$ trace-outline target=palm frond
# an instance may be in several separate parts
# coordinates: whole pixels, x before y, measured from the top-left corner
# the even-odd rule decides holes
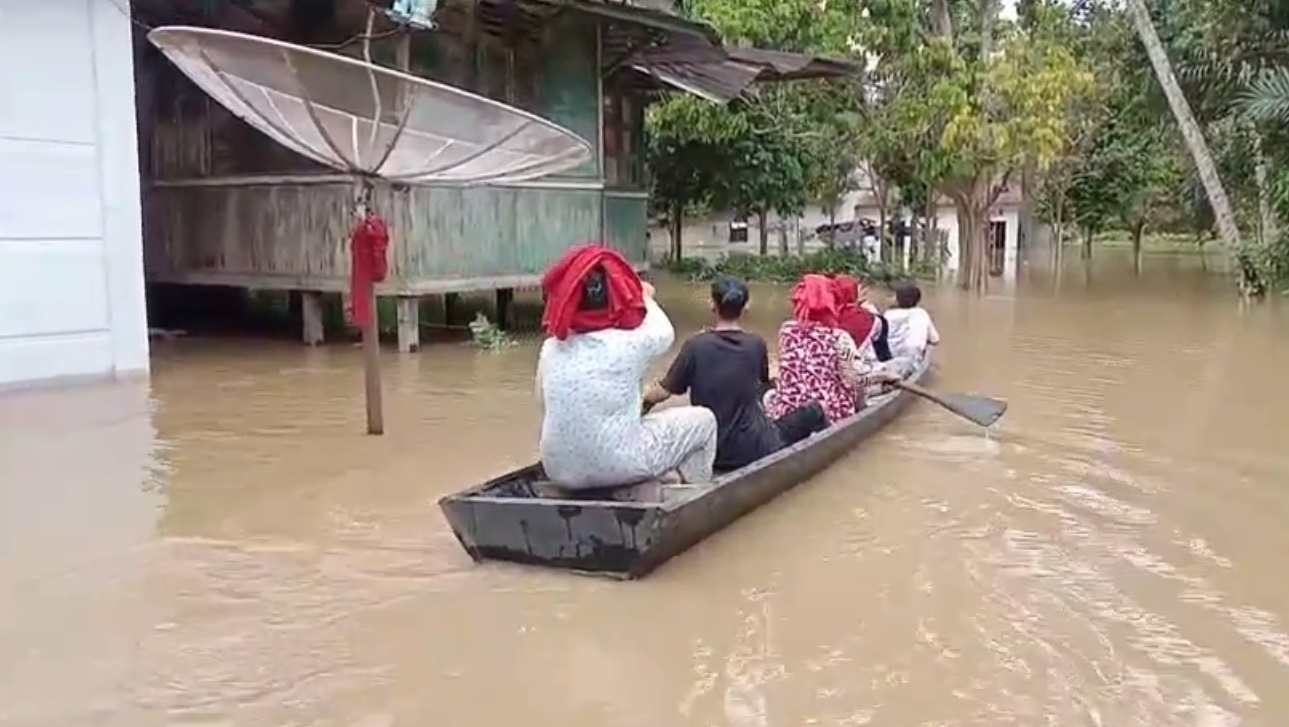
[[[1239,102],[1244,114],[1255,121],[1289,125],[1289,67],[1275,67],[1266,69],[1250,82],[1240,94]]]

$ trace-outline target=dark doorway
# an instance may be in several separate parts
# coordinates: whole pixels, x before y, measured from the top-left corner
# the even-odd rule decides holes
[[[1004,273],[1006,254],[1006,221],[991,221],[989,229],[989,243],[988,247],[989,259],[989,275],[993,277],[1001,277]]]

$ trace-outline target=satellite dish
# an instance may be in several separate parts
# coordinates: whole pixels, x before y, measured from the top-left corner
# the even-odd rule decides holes
[[[234,114],[289,149],[336,170],[403,183],[439,182],[465,185],[492,182],[517,182],[568,170],[592,159],[592,146],[571,131],[523,110],[449,86],[366,62],[278,40],[215,29],[175,26],[153,29],[147,37],[198,86]]]
[[[321,164],[354,175],[358,191],[357,224],[351,238],[351,292],[355,322],[362,327],[368,434],[384,433],[379,363],[379,339],[375,318],[375,286],[387,273],[388,226],[373,214],[368,203],[373,177],[404,183],[447,183],[460,185],[522,181],[571,169],[592,159],[592,146],[572,132],[528,112],[446,85],[354,59],[272,39],[216,29],[172,26],[154,29],[147,37],[194,83],[239,118],[290,149]],[[397,12],[428,22],[429,3],[399,2]],[[367,56],[370,60],[370,31],[374,10],[368,14]]]

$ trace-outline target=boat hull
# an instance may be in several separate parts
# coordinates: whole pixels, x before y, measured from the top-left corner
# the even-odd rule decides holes
[[[441,509],[462,546],[475,561],[495,560],[542,566],[619,579],[638,579],[741,517],[820,472],[899,415],[915,396],[899,389],[875,401],[858,414],[810,438],[735,471],[719,476],[711,486],[686,490],[668,490],[682,496],[651,502],[618,501],[610,499],[570,499],[542,497],[539,488],[545,477],[539,464],[520,469],[439,501]],[[909,379],[923,384],[931,374],[930,362],[924,363]]]

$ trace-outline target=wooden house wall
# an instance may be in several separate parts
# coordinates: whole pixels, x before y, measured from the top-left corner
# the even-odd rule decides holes
[[[344,208],[351,193],[351,186],[339,178],[315,184],[283,184],[171,187],[158,190],[165,203],[150,207],[151,224],[176,231],[146,248],[147,266],[159,279],[186,283],[315,290],[346,290],[349,267],[346,241],[351,222],[334,210]],[[600,239],[602,192],[596,189],[540,188],[465,188],[422,186],[396,189],[380,185],[372,199],[397,233],[390,259],[390,277],[380,290],[389,294],[415,294],[510,287],[532,283],[569,246]],[[634,261],[644,256],[644,220],[639,219],[639,230],[615,234],[611,241]]]
[[[646,192],[607,190],[604,195],[604,239],[606,243],[623,252],[632,261],[646,260],[649,252],[647,207],[648,199]]]
[[[392,225],[391,276],[383,292],[408,294],[483,289],[535,283],[545,267],[571,246],[600,239],[619,248],[635,263],[647,262],[645,200],[641,194],[606,196],[601,169],[599,53],[596,20],[567,12],[538,39],[519,39],[510,53],[492,37],[471,52],[460,36],[442,32],[415,36],[410,71],[515,103],[565,126],[592,142],[597,154],[590,162],[557,178],[547,178],[519,186],[460,188],[420,186],[400,190],[378,187],[374,203]],[[223,110],[162,59],[141,72],[141,81],[155,84],[144,97],[152,99],[151,137],[146,142],[145,259],[148,276],[155,281],[308,290],[342,290],[347,286],[350,186],[343,178],[287,150]],[[389,48],[377,47],[377,61],[388,60]]]

